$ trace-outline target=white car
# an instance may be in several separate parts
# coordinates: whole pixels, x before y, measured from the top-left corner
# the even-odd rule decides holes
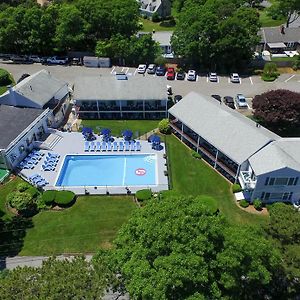
[[[196,72],[195,70],[188,70],[187,76],[187,80],[191,81],[195,81],[196,79],[196,75],[197,77]]]
[[[55,57],[50,57],[47,59],[47,63],[50,64],[57,64],[62,65],[66,64],[68,60],[66,59],[68,58],[53,56]]]
[[[138,67],[137,72],[140,74],[144,74],[146,72],[147,66],[144,64],[140,64]]]
[[[29,55],[29,60],[30,60],[35,63],[40,63],[41,61],[40,57],[36,55],[31,55],[30,57]]]
[[[230,79],[232,83],[240,83],[240,78],[238,74],[239,73],[233,73],[230,75]]]
[[[148,68],[147,69],[147,73],[150,74],[155,74],[156,70],[156,65],[154,64],[149,64]]]
[[[236,99],[237,104],[238,108],[248,108],[248,105],[245,97],[243,97],[245,96],[241,94],[237,94]]]
[[[209,74],[209,78],[210,82],[217,82],[218,80],[217,73],[213,72],[210,72]]]

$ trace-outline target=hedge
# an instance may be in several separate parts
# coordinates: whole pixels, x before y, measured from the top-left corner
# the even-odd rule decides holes
[[[42,198],[43,202],[47,205],[51,205],[54,201],[55,200],[56,192],[55,190],[48,190],[43,193]]]
[[[244,199],[240,201],[239,204],[241,207],[246,208],[249,206],[249,203]]]
[[[241,186],[238,184],[233,184],[232,187],[232,192],[235,193],[241,192],[242,190]]]
[[[151,198],[152,196],[152,191],[149,189],[145,189],[137,191],[135,195],[138,200],[141,201],[147,200]]]
[[[54,202],[58,205],[61,206],[67,206],[71,204],[75,197],[75,194],[71,191],[56,191],[55,198]]]

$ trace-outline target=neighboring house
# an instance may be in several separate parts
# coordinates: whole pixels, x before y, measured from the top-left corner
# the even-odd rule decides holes
[[[74,100],[79,117],[83,119],[161,119],[167,117],[167,88],[164,82],[157,78],[151,78],[142,76],[128,77],[123,74],[122,76],[100,77],[89,77],[79,78],[75,81],[74,88]]]
[[[42,70],[24,79],[13,87],[9,87],[8,91],[0,96],[0,104],[10,105],[10,106],[30,108],[43,109],[50,108],[53,112],[54,118],[52,127],[58,127],[67,116],[66,115],[69,107],[70,101],[68,84],[54,77],[47,70]]]
[[[169,58],[173,58],[174,56],[171,45],[171,39],[173,32],[171,31],[159,31],[152,34],[152,39],[157,42],[158,42],[161,48],[163,56]]]
[[[12,170],[24,159],[33,148],[35,141],[39,141],[48,130],[49,121],[50,123],[53,119],[53,113],[48,109],[20,108],[4,105],[0,105],[0,128],[1,132],[0,137],[0,168]]]
[[[201,155],[212,166],[232,182],[239,182],[244,189],[246,196],[252,201],[257,197],[265,202],[284,201],[298,201],[300,197],[300,138],[282,138],[248,118],[211,98],[191,92],[169,110],[172,131],[186,144]]]
[[[171,1],[169,0],[137,0],[140,4],[140,13],[149,17],[152,17],[153,14],[156,13],[161,17],[164,18],[171,15]]]
[[[274,54],[282,53],[285,51],[300,51],[300,28],[286,28],[282,26],[280,27],[266,27],[262,28],[259,32],[261,39],[259,46],[257,48],[258,51],[268,50],[270,52]]]

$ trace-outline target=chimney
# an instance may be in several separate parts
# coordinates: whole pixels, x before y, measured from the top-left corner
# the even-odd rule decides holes
[[[17,102],[16,98],[15,93],[12,86],[10,84],[8,87],[7,85],[9,96],[8,94],[9,98],[8,105],[17,106]]]
[[[280,28],[280,32],[281,34],[285,34],[285,29],[284,25],[281,25]]]

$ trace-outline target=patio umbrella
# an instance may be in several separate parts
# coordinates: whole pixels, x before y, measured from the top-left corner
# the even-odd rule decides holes
[[[148,138],[148,142],[152,143],[152,141],[155,136],[154,134],[150,135]]]
[[[132,137],[133,136],[133,132],[130,130],[124,130],[122,134],[125,140],[130,140]]]
[[[84,127],[82,129],[82,133],[83,135],[88,134],[92,134],[93,130],[92,132],[92,128]]]
[[[151,142],[155,144],[160,144],[160,140],[161,141],[159,136],[157,135],[153,135]]]
[[[107,128],[103,128],[101,131],[101,134],[105,136],[109,136],[111,132],[111,130]]]

